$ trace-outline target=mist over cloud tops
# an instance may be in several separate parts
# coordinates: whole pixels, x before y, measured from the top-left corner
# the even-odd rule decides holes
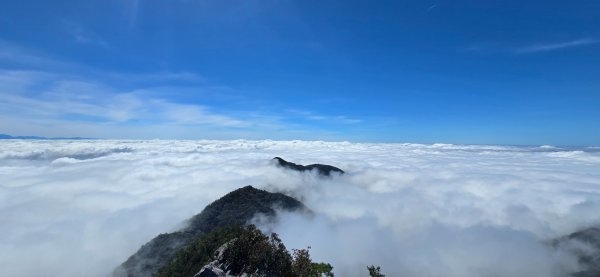
[[[101,275],[107,273],[157,234],[179,230],[182,223],[208,204],[235,189],[249,185],[272,192],[284,192],[303,202],[315,215],[309,219],[295,214],[281,215],[279,224],[260,227],[278,232],[289,249],[311,247],[311,255],[317,260],[331,262],[340,276],[351,276],[352,272],[364,272],[364,268],[354,268],[365,262],[379,263],[388,274],[466,276],[480,275],[470,269],[508,276],[559,276],[563,272],[577,269],[576,259],[554,254],[543,242],[586,228],[600,221],[597,211],[600,204],[600,153],[597,148],[518,147],[486,145],[414,144],[366,144],[342,142],[297,141],[108,141],[50,141],[0,140],[0,225],[0,252],[12,254],[6,258],[5,274],[15,276],[32,275],[52,272],[61,276]],[[343,168],[346,174],[324,179],[315,172],[286,170],[272,164],[271,158],[281,156],[300,164],[321,163]],[[34,268],[29,265],[32,258],[40,261]]]

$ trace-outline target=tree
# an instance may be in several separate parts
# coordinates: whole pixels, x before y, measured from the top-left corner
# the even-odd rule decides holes
[[[293,249],[293,255],[292,272],[294,276],[307,277],[311,276],[312,266],[312,261],[309,254],[308,249]]]
[[[368,272],[369,270],[369,275],[372,277],[385,277],[385,275],[381,273],[381,269],[380,266],[376,266],[376,267],[373,265],[370,266],[367,266]]]
[[[333,271],[333,267],[331,264],[327,263],[312,263],[312,272],[314,276],[321,277],[323,276],[328,277],[334,277]]]
[[[233,274],[237,275],[243,272],[271,277],[292,277],[292,261],[291,256],[280,239],[277,234],[273,233],[269,236],[265,235],[253,225],[248,225],[243,231],[240,236],[233,241],[231,245],[224,252],[224,260]]]
[[[252,224],[244,227],[236,239],[232,240],[223,254],[223,261],[229,271],[234,275],[238,275],[242,273],[246,273],[252,276],[281,277],[333,277],[333,267],[327,263],[313,263],[309,253],[310,246],[306,249],[294,249],[291,256],[286,249],[283,243],[277,234],[273,233],[268,236],[264,234]]]
[[[332,271],[334,267],[327,263],[314,263],[310,257],[309,250],[310,250],[310,246],[305,249],[293,249],[293,254],[292,271],[294,276],[303,277],[333,277],[334,275]]]

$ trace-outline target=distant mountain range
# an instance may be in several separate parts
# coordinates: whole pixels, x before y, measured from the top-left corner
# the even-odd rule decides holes
[[[84,140],[95,139],[93,138],[73,137],[51,137],[31,136],[14,136],[6,134],[0,134],[0,139],[13,139],[34,140]]]

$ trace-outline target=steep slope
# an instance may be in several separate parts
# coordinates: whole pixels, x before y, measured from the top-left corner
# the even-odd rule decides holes
[[[199,239],[204,235],[218,228],[245,224],[257,214],[263,214],[268,217],[275,217],[275,207],[291,211],[307,210],[301,202],[280,193],[272,193],[254,188],[250,185],[231,192],[207,206],[201,213],[191,218],[188,227],[176,232],[160,235],[144,245],[115,271],[114,275],[135,277],[140,276],[154,276],[162,268],[169,264],[179,252],[194,241]]]
[[[589,228],[578,231],[552,241],[555,247],[563,247],[570,250],[578,257],[580,264],[584,266],[585,269],[572,275],[576,277],[591,277],[600,276],[600,228],[596,227]]]
[[[338,173],[340,174],[344,174],[344,171],[336,167],[330,165],[320,164],[301,165],[289,162],[279,157],[272,158],[278,166],[297,171],[310,171],[315,170],[321,175],[326,176],[330,176],[332,172]]]
[[[176,277],[182,276],[207,277],[261,276],[266,277],[289,277],[328,276],[333,277],[333,267],[327,263],[317,263],[312,261],[308,249],[295,249],[290,252],[276,233],[264,234],[252,224],[238,229],[236,237],[222,243],[212,255],[213,260],[207,263],[202,267],[196,266],[196,272],[171,271],[169,275],[163,276]],[[177,259],[187,259],[180,254]]]

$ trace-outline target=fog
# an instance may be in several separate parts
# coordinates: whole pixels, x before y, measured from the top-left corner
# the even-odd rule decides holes
[[[379,264],[386,276],[562,276],[579,268],[576,260],[566,252],[548,247],[547,240],[600,223],[600,148],[525,147],[435,144],[365,144],[342,142],[268,141],[38,141],[0,140],[0,266],[5,276],[105,276],[143,244],[158,234],[175,230],[187,219],[227,192],[246,185],[289,194],[304,202],[315,213],[311,216],[282,212],[277,223],[256,222],[263,230],[278,232],[289,249],[311,246],[312,259],[331,263],[337,276],[367,276],[366,265]],[[301,173],[278,168],[269,160],[276,155],[297,163],[326,163],[342,168],[347,174],[323,178],[312,172]]]

